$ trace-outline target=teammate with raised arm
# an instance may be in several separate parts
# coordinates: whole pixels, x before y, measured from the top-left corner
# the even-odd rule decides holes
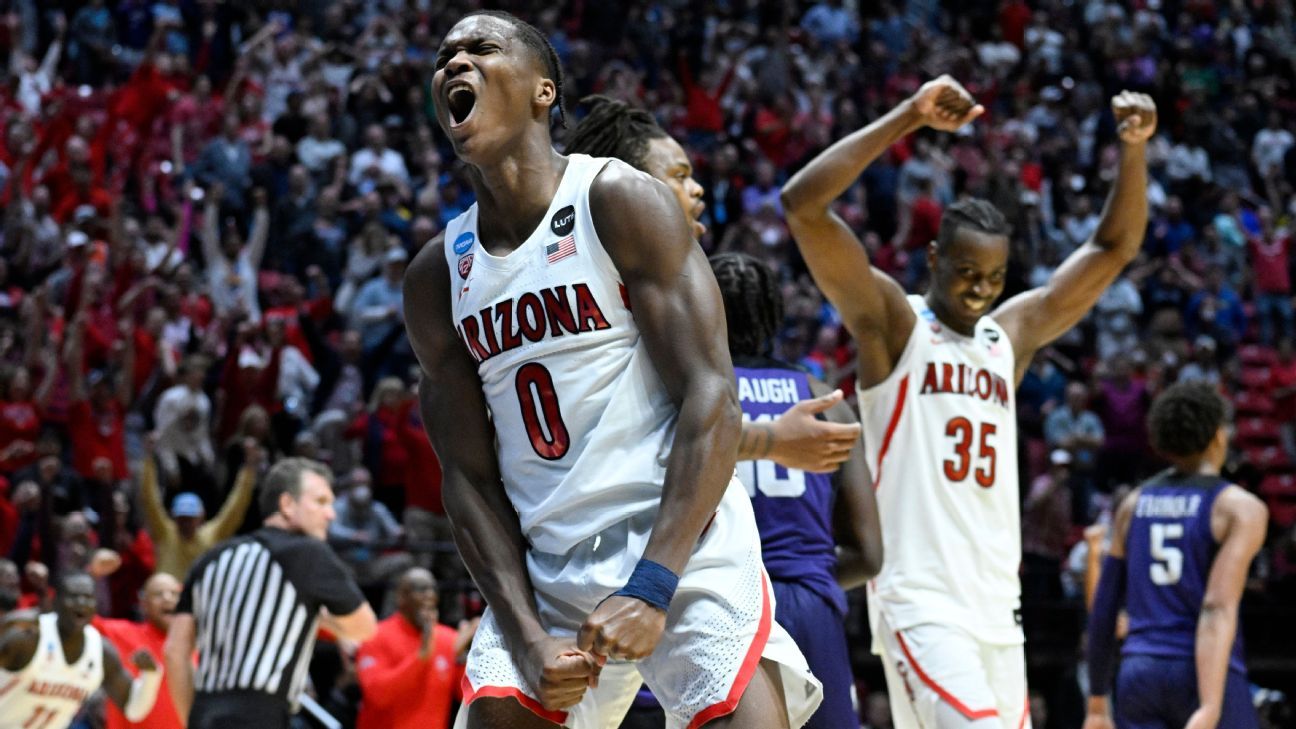
[[[94,580],[86,573],[72,572],[60,577],[56,590],[55,611],[40,615],[35,631],[24,625],[13,625],[0,634],[0,729],[64,729],[69,726],[89,697],[102,686],[110,700],[132,721],[142,721],[152,709],[162,680],[161,671],[147,650],[141,648],[131,658],[141,672],[134,680],[124,667],[115,647],[90,625],[95,613]]]
[[[1124,92],[1113,99],[1121,146],[1119,170],[1096,233],[1059,267],[1047,284],[992,307],[1003,290],[1009,251],[1009,229],[1002,215],[989,203],[976,199],[957,202],[944,211],[937,236],[926,252],[932,281],[925,296],[908,296],[894,280],[871,266],[864,247],[830,208],[872,161],[903,136],[925,126],[949,132],[959,129],[985,111],[955,80],[945,75],[928,83],[885,116],[827,148],[789,181],[781,194],[790,227],[814,279],[841,314],[858,347],[859,402],[868,464],[873,473],[887,560],[870,589],[870,616],[877,650],[882,654],[897,727],[1020,727],[1029,725],[1018,571],[1021,557],[1015,390],[1036,351],[1078,323],[1139,249],[1147,222],[1145,144],[1156,129],[1156,108],[1148,96]]]
[[[427,431],[444,465],[443,494],[463,558],[489,605],[469,655],[461,727],[615,727],[644,681],[661,700],[672,726],[799,727],[819,703],[820,688],[790,638],[775,622],[750,501],[733,475],[740,420],[717,285],[678,205],[664,185],[618,161],[555,153],[550,138],[551,111],[562,108],[560,65],[539,31],[510,15],[483,11],[460,20],[441,42],[432,83],[439,123],[469,169],[478,201],[418,254],[405,276],[406,323],[425,376],[419,392]]]
[[[1110,554],[1105,558],[1088,630],[1089,706],[1085,729],[1111,729],[1113,723],[1107,696],[1112,686],[1117,613],[1123,604],[1129,617],[1129,631],[1122,648],[1115,706],[1116,725],[1124,729],[1255,729],[1260,723],[1251,699],[1238,626],[1238,609],[1251,563],[1265,539],[1269,513],[1261,500],[1219,475],[1230,445],[1225,402],[1211,385],[1196,383],[1170,386],[1153,404],[1147,423],[1152,446],[1172,467],[1143,484],[1121,503],[1115,515]]]

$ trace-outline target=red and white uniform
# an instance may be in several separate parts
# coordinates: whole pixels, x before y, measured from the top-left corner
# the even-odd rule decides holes
[[[1020,517],[1015,404],[1015,356],[1006,331],[989,317],[980,318],[972,336],[964,336],[943,325],[919,295],[907,298],[917,318],[896,368],[884,381],[858,394],[867,460],[874,475],[886,556],[880,575],[870,584],[870,620],[892,684],[892,704],[916,708],[923,726],[962,726],[939,719],[951,709],[964,720],[1018,727],[1022,720],[1026,693],[1020,620]]]
[[[542,622],[552,635],[573,636],[600,601],[623,586],[645,548],[659,505],[678,413],[647,352],[619,274],[597,234],[590,211],[589,190],[596,176],[615,160],[572,155],[541,225],[517,248],[504,257],[488,254],[479,241],[476,204],[446,227],[445,240],[454,319],[465,348],[474,357],[495,428],[502,480],[530,546],[527,564]],[[642,681],[650,686],[666,710],[670,727],[696,726],[732,711],[763,656],[781,664],[790,724],[799,728],[818,705],[822,690],[788,635],[773,620],[773,597],[760,559],[760,543],[748,496],[734,478],[690,561],[668,615],[665,634],[652,657],[636,663],[610,663],[581,703],[564,712],[545,712],[520,674],[488,607],[474,641],[464,675],[465,704],[481,696],[511,696],[538,714],[564,726],[587,729],[618,726]]]
[[[0,729],[65,729],[75,717],[87,698],[101,687],[103,680],[103,648],[99,632],[89,625],[84,628],[84,647],[77,661],[71,664],[66,661],[57,628],[57,614],[47,613],[39,616],[39,640],[37,650],[30,662],[21,670],[13,673],[0,669]]]

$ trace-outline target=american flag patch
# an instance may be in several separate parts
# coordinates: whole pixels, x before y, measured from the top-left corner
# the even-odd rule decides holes
[[[574,235],[567,235],[567,236],[553,243],[548,244],[545,250],[547,263],[551,264],[576,254],[576,248],[574,242]]]

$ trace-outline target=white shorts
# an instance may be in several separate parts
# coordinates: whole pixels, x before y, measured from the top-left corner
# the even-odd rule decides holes
[[[787,633],[773,620],[774,597],[762,564],[759,538],[749,499],[739,481],[731,482],[712,521],[704,533],[685,570],[667,616],[665,631],[653,654],[640,662],[609,662],[602,671],[598,688],[588,690],[581,702],[565,711],[545,711],[516,667],[489,608],[484,615],[468,657],[463,688],[465,708],[477,697],[512,697],[539,716],[572,729],[616,729],[642,683],[646,683],[666,711],[668,728],[692,728],[733,711],[763,658],[779,663],[790,727],[801,727],[815,711],[822,697],[820,682],[810,674],[806,661]],[[573,637],[600,601],[623,586],[647,544],[655,514],[642,514],[613,526],[575,546],[566,556],[529,552],[527,562],[542,622],[552,636]],[[466,726],[466,710],[460,712],[456,727]]]
[[[1031,729],[1023,645],[1018,644],[992,644],[981,642],[960,628],[930,623],[899,630],[892,628],[881,611],[871,610],[870,614],[876,647],[880,646],[895,729]]]

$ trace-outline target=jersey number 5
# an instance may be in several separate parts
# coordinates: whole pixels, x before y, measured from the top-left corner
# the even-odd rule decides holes
[[[944,461],[944,476],[952,482],[960,482],[965,480],[972,469],[972,449],[976,428],[966,417],[956,417],[948,421],[945,431],[946,436],[954,438],[955,457]],[[982,423],[979,431],[977,460],[980,462],[975,470],[975,481],[982,489],[994,486],[996,474],[996,449],[990,442],[990,437],[997,432],[997,426],[990,423]]]
[[[1164,586],[1178,583],[1182,574],[1183,562],[1183,553],[1179,548],[1169,545],[1167,541],[1181,538],[1183,534],[1183,524],[1178,523],[1150,524],[1150,550],[1153,561],[1149,568],[1151,581],[1157,585]]]
[[[515,377],[515,385],[523,420],[531,443],[537,455],[546,460],[557,460],[562,458],[570,447],[570,436],[563,420],[551,374],[542,364],[533,362],[520,366]]]

